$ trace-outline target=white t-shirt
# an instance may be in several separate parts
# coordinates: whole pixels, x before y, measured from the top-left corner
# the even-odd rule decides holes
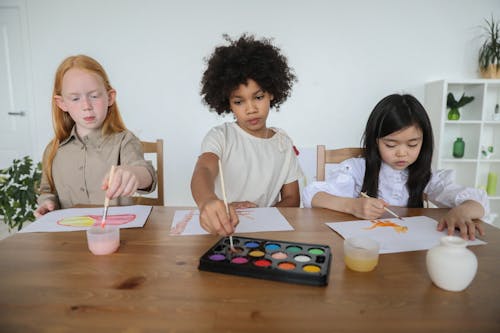
[[[211,129],[203,139],[201,153],[211,152],[218,156],[221,161],[224,177],[226,195],[228,202],[245,201],[250,201],[261,207],[269,207],[275,205],[279,200],[280,191],[283,185],[299,180],[303,175],[294,150],[292,141],[284,131],[276,128],[271,128],[275,133],[273,137],[266,139],[253,136],[242,129],[235,122],[222,124]],[[215,183],[215,191],[218,197],[222,199],[219,175]]]
[[[364,158],[351,158],[335,166],[333,170],[329,173],[325,182],[314,182],[308,185],[303,191],[303,202],[305,207],[311,207],[312,198],[319,192],[325,192],[337,196],[355,198],[359,197],[363,183],[366,165]],[[468,200],[473,200],[478,202],[483,206],[486,216],[489,212],[489,204],[487,195],[485,191],[478,189],[465,187],[454,183],[454,174],[452,170],[439,170],[433,173],[428,183],[423,192],[427,194],[428,200],[439,207],[446,207],[450,208],[455,207]],[[385,163],[381,163],[379,178],[378,198],[382,199],[392,206],[406,206],[409,198],[409,194],[406,185],[408,178],[408,170],[395,170]]]

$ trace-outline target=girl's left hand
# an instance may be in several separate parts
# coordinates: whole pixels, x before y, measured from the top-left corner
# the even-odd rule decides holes
[[[437,227],[438,232],[447,228],[448,235],[453,235],[457,227],[459,229],[461,237],[466,240],[475,240],[476,230],[482,237],[485,233],[482,224],[474,222],[473,219],[480,218],[479,214],[473,214],[477,207],[470,207],[470,205],[479,205],[482,211],[482,206],[475,202],[469,201],[450,210],[440,221]]]
[[[131,167],[127,166],[117,166],[115,169],[114,174],[111,180],[111,183],[109,183],[109,173],[104,177],[101,188],[106,191],[106,196],[110,199],[114,199],[120,197],[132,196],[137,190],[139,186],[139,181],[136,175]]]

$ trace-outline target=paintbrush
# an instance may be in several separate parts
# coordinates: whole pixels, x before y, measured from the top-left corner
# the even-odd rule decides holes
[[[403,220],[404,219],[397,214],[388,208],[384,206],[384,210],[386,211],[395,217],[401,220]],[[361,192],[360,195],[366,198],[372,198],[365,193],[365,192]]]
[[[104,210],[101,223],[101,227],[104,228],[108,210],[109,204],[110,199],[106,196],[105,195],[104,206]],[[108,180],[108,189],[112,181],[115,170],[115,166],[113,165],[112,164]]]
[[[220,177],[221,187],[223,199],[226,211],[228,218],[230,218],[229,209],[227,201],[227,199],[225,191],[224,179],[223,174],[222,167],[220,159],[219,158],[218,163]],[[232,252],[236,251],[234,247],[233,242],[232,235],[230,235],[229,238],[230,244],[230,248]]]

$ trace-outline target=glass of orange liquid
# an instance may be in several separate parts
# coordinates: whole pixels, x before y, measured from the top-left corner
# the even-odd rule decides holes
[[[349,269],[360,272],[368,272],[373,270],[378,265],[379,251],[379,243],[373,239],[361,237],[352,237],[354,238],[349,238],[344,241],[344,262]]]

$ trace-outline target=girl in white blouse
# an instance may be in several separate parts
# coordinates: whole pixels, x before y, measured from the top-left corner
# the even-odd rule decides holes
[[[321,207],[352,214],[361,219],[375,219],[383,216],[385,206],[423,207],[424,193],[430,201],[439,207],[448,207],[453,208],[439,221],[438,230],[448,229],[448,234],[453,234],[456,227],[464,238],[475,239],[476,230],[483,236],[483,226],[472,221],[486,215],[489,209],[487,196],[484,190],[464,187],[453,183],[453,173],[449,170],[431,171],[431,163],[433,151],[433,139],[431,123],[425,110],[416,98],[410,95],[393,94],[386,97],[377,104],[368,119],[363,137],[364,157],[349,159],[339,164],[328,176],[325,182],[313,182],[303,190],[304,207]],[[366,192],[371,198],[360,197],[360,192]]]

